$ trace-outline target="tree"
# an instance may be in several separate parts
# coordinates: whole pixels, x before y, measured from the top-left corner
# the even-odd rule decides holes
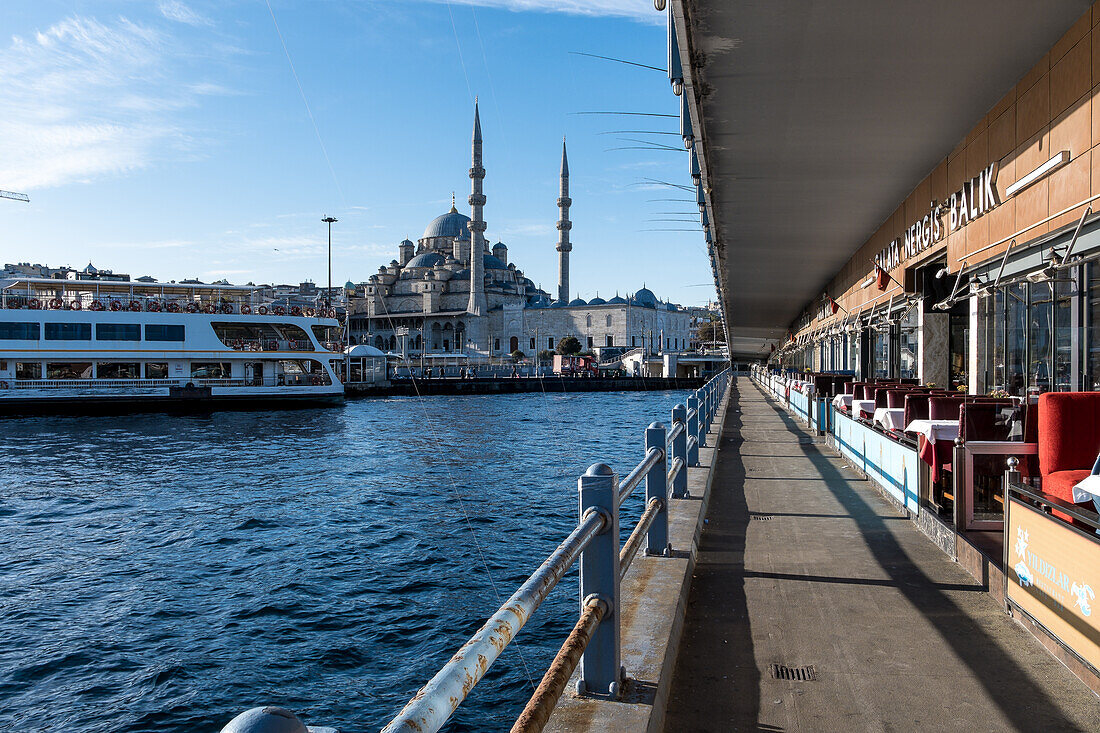
[[[576,354],[581,351],[581,343],[575,336],[567,336],[559,340],[557,347],[557,353],[564,355],[571,355]]]
[[[510,354],[513,362],[518,363],[525,359],[525,355],[523,351],[518,349]]]
[[[537,357],[540,362],[546,362],[551,361],[554,355],[554,351],[546,350],[545,349],[538,352],[538,356]]]

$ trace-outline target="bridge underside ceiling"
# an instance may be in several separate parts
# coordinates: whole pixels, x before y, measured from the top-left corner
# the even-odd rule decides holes
[[[1031,68],[1092,4],[1087,0],[933,0],[917,3],[847,0],[808,3],[804,0],[673,0],[688,96],[715,229],[725,311],[734,355],[760,354],[759,344],[783,339],[789,326],[912,190],[1014,84]]]

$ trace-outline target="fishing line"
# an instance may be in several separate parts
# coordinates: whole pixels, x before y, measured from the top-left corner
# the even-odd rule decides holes
[[[307,113],[315,132],[317,139],[335,185],[339,193],[345,209],[349,208],[346,198],[338,180],[325,145],[296,70],[272,8],[270,0],[265,0],[277,34]]]
[[[484,569],[498,607],[502,602],[499,591],[474,527],[448,462],[442,461],[443,466],[451,486],[452,493],[461,512],[477,553],[480,563]],[[433,440],[441,455],[446,455],[442,451],[443,443],[426,407],[424,397],[420,391],[415,378],[412,377],[412,368],[407,357],[402,355],[401,360],[409,371],[410,378],[426,423],[431,431]],[[534,691],[535,685],[516,634],[511,643],[515,647],[530,686]],[[378,298],[381,303],[391,330],[396,334],[396,326],[385,302],[385,295]],[[421,333],[421,349],[425,349],[424,334]]]
[[[447,5],[453,32],[456,41],[456,45],[460,62],[467,85],[469,97],[473,100],[474,96],[462,52],[461,45],[454,20],[452,6],[448,0]]]

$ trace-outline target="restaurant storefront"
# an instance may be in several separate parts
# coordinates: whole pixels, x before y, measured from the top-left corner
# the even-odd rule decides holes
[[[1100,692],[1100,634],[1088,603],[1096,589],[1085,581],[1100,561],[1100,486],[1086,482],[1100,451],[1100,23],[1100,9],[1093,7],[1067,32],[913,189],[792,324],[768,362],[788,405],[799,403],[792,413],[828,436],[829,444],[908,512],[927,534],[1035,629],[1050,649]],[[1041,561],[1022,539],[1027,531],[1044,539]]]

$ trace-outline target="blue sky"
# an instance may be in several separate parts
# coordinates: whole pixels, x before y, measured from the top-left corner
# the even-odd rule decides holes
[[[621,138],[647,139],[683,149],[676,135],[600,134],[620,130],[679,130],[676,118],[571,115],[600,110],[678,113],[678,102],[661,72],[574,55],[571,50],[665,65],[665,19],[644,0],[270,1],[290,58],[289,63],[266,0],[11,1],[0,7],[0,188],[30,193],[31,205],[0,199],[0,259],[76,266],[95,265],[157,278],[271,282],[326,281],[324,214],[335,215],[333,282],[362,281],[396,256],[397,241],[418,238],[429,220],[449,209],[452,190],[465,211],[473,96],[480,96],[485,148],[488,237],[507,243],[511,260],[550,292],[556,284],[556,196],[561,137],[568,136],[573,204],[572,289],[583,298],[629,292],[645,283],[663,297],[687,304],[704,302],[714,294],[696,207],[684,190],[643,183],[647,177],[690,186],[687,156],[681,151],[609,150],[638,144]]]

